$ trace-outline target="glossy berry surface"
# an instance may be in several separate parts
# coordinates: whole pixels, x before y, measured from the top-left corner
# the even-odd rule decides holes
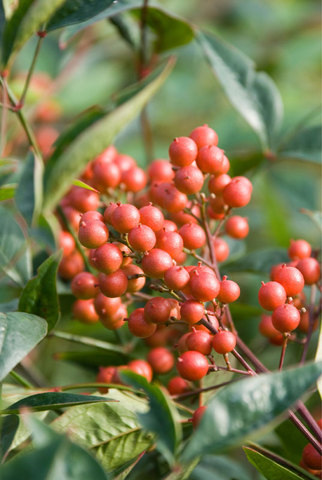
[[[236,344],[236,337],[233,333],[229,331],[222,330],[215,334],[212,341],[214,350],[218,353],[221,354],[225,354],[230,352],[235,348]]]
[[[279,306],[285,303],[287,297],[286,292],[284,288],[281,284],[277,282],[272,281],[265,284],[263,282],[258,294],[258,299],[261,306],[265,309],[271,311],[275,309]]]
[[[207,374],[209,365],[207,360],[205,356],[199,352],[195,351],[187,350],[178,358],[177,363],[177,369],[179,373],[184,379],[192,381],[196,381],[201,379]]]

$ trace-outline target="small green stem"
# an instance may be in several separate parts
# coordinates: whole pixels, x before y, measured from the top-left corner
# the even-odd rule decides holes
[[[29,69],[24,87],[20,100],[19,104],[22,105],[24,104],[25,98],[27,94],[32,75],[35,67],[36,62],[40,49],[44,36],[40,35],[39,34],[34,54],[33,56],[31,65]]]
[[[285,356],[287,344],[289,336],[290,335],[284,334],[282,347],[280,359],[279,364],[279,370],[282,370]]]
[[[10,373],[10,376],[15,379],[18,383],[24,387],[29,388],[34,388],[32,384],[26,380],[16,372],[12,370]]]
[[[106,342],[89,337],[76,335],[71,333],[54,330],[49,333],[48,337],[55,337],[59,338],[76,343],[98,348],[105,350],[111,351],[112,350],[121,353],[125,353],[123,348],[112,343]]]

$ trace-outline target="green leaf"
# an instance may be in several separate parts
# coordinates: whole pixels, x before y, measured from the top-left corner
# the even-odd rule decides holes
[[[182,457],[184,461],[188,461],[203,454],[220,451],[226,448],[238,445],[252,434],[267,426],[272,421],[295,403],[317,380],[321,374],[321,363],[309,363],[303,366],[271,373],[261,374],[232,384],[222,389],[208,402],[208,406],[198,427],[186,445]]]
[[[75,187],[76,186],[92,191],[99,193],[98,190],[97,190],[91,186],[80,180],[77,179],[72,182],[72,183]]]
[[[281,263],[287,263],[289,260],[285,249],[267,248],[266,249],[258,250],[254,251],[235,261],[231,262],[227,262],[225,265],[225,272],[246,272],[258,274],[261,273],[269,273],[272,266]]]
[[[230,45],[224,42],[216,36],[207,34],[197,33],[197,40],[218,80],[222,86],[229,100],[235,108],[244,118],[257,134],[261,142],[263,149],[270,148],[274,149],[276,136],[279,132],[282,119],[283,110],[283,106],[280,94],[272,80],[266,73],[255,71],[253,62],[241,52]]]
[[[143,433],[136,417],[135,411],[145,412],[148,409],[146,400],[135,396],[132,394],[119,391],[111,388],[108,393],[108,397],[118,401],[115,403],[102,403],[93,405],[72,407],[51,424],[57,431],[69,431],[71,435],[72,439],[92,450],[101,462],[106,470],[111,471],[134,459],[152,445],[153,439],[150,435]]]
[[[14,197],[16,189],[16,184],[7,184],[0,187],[0,201],[4,201],[10,199]]]
[[[169,12],[159,7],[155,7],[150,5],[147,9],[145,22],[153,31],[156,35],[156,39],[154,43],[154,50],[159,53],[184,45],[192,41],[195,35],[194,31],[190,24]],[[135,17],[139,20],[141,19],[142,9],[137,9],[132,12]]]
[[[85,404],[91,404],[99,402],[106,402],[111,401],[109,398],[90,395],[66,393],[62,392],[46,392],[38,394],[31,395],[16,402],[0,412],[1,415],[12,414],[20,414],[22,408],[27,408],[37,412],[41,411],[52,410]]]
[[[300,212],[308,216],[315,224],[322,233],[322,212],[320,211],[312,211],[305,209],[301,209]]]
[[[60,317],[60,309],[56,286],[56,279],[58,266],[62,255],[58,252],[46,259],[40,266],[37,271],[37,276],[29,280],[22,292],[19,303],[19,310],[23,312],[35,314],[45,319],[48,325],[48,332],[56,325]]]
[[[244,469],[240,462],[235,461],[231,457],[220,455],[205,455],[201,461],[198,465],[193,471],[189,479],[192,480],[212,480],[210,479],[219,480],[238,480],[250,480],[249,472]]]
[[[139,420],[144,429],[157,434],[157,447],[170,464],[173,463],[175,453],[182,436],[180,423],[178,421],[179,416],[174,406],[164,391],[160,388],[147,382],[145,378],[132,372],[121,372],[121,376],[125,383],[139,389],[143,389],[149,399],[150,410],[146,413],[138,415]]]
[[[48,0],[25,0],[19,2],[18,6],[6,24],[4,30],[2,40],[2,63],[4,67],[12,56],[12,55],[20,49],[33,34],[37,33],[57,9],[65,0],[51,0],[49,3]]]
[[[80,174],[89,162],[110,145],[116,135],[126,124],[130,122],[145,105],[161,86],[164,82],[172,69],[173,63],[171,60],[162,71],[158,70],[149,77],[150,83],[138,92],[135,96],[119,106],[104,117],[98,120],[79,135],[68,147],[56,161],[50,172],[50,176],[46,176],[45,187],[44,210],[47,211],[53,209],[59,200],[69,188],[74,178]]]
[[[26,160],[22,170],[15,196],[16,205],[29,226],[30,226],[40,212],[42,201],[42,197],[43,193],[42,190],[43,180],[42,182],[43,166],[41,160],[33,154],[31,152]]]
[[[263,474],[266,479],[271,480],[293,480],[314,479],[315,477],[296,465],[260,447],[254,446],[250,447],[243,447],[248,460],[259,472]]]
[[[97,480],[108,480],[108,476],[94,458],[84,449],[79,446],[74,444],[65,436],[58,434],[49,427],[31,416],[27,417],[26,422],[32,433],[34,448],[15,457],[10,461],[0,467],[0,475],[2,480],[15,480],[18,478],[23,478],[36,480],[53,479],[84,480],[94,479]]]
[[[15,415],[5,416],[2,420],[1,418],[0,429],[0,458],[3,458],[7,453],[11,446],[19,426],[19,417]]]
[[[322,125],[318,125],[316,126],[312,126],[301,130],[295,133],[281,149],[278,156],[294,159],[316,163],[320,165],[321,161],[322,141]]]
[[[71,362],[89,367],[110,366],[117,366],[126,364],[130,358],[123,353],[117,352],[113,350],[109,351],[108,350],[92,349],[92,350],[57,352],[53,355],[56,360],[62,360]]]
[[[0,382],[45,336],[47,332],[47,323],[41,318],[34,315],[23,313],[0,313]]]
[[[50,20],[47,25],[47,30],[49,31],[75,24],[87,21],[93,17],[106,10],[111,5],[114,3],[113,0],[65,0],[63,6],[54,14]]]
[[[7,209],[1,206],[0,207],[1,228],[0,231],[0,272],[7,275],[16,283],[22,287],[29,279],[31,275],[31,260],[27,242],[22,231],[22,230],[16,221],[14,215]]]

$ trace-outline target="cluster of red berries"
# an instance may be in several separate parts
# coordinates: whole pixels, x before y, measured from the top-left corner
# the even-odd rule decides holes
[[[97,380],[109,383],[119,383],[119,369],[128,368],[144,376],[151,382],[152,374],[167,374],[176,365],[179,376],[171,377],[168,387],[170,394],[179,395],[194,387],[188,382],[199,381],[214,367],[212,350],[225,356],[235,348],[237,336],[226,328],[224,306],[237,300],[240,294],[239,284],[225,277],[221,280],[208,260],[212,251],[219,262],[228,259],[229,249],[227,242],[216,233],[216,220],[222,224],[226,234],[236,239],[246,238],[249,229],[247,219],[240,216],[230,216],[232,209],[246,206],[251,199],[252,185],[246,177],[229,177],[229,161],[217,144],[219,138],[214,130],[205,125],[195,129],[189,137],[179,137],[172,142],[169,149],[170,161],[156,160],[150,164],[147,177],[131,157],[118,154],[114,147],[110,147],[91,163],[82,176],[83,180],[99,192],[73,187],[60,204],[64,215],[77,233],[94,273],[84,271],[83,258],[75,248],[74,238],[65,231],[61,233],[60,244],[64,251],[64,256],[59,268],[60,275],[71,282],[72,292],[77,298],[73,308],[74,317],[89,323],[100,321],[109,329],[118,329],[127,321],[128,329],[134,336],[143,338],[151,348],[145,360],[133,360],[126,366],[101,368]],[[140,298],[140,290],[147,287],[167,295],[143,296],[149,298],[143,307],[135,308],[128,317],[125,305]],[[111,195],[111,188],[126,192],[127,203],[111,202],[102,208],[99,195]],[[203,259],[196,265],[183,265],[188,255]],[[179,357],[175,360],[174,349],[178,351]]]
[[[302,332],[307,332],[309,327],[309,313],[305,307],[305,300],[304,285],[312,285],[318,282],[320,277],[320,266],[318,261],[311,256],[312,252],[311,246],[306,240],[299,239],[291,242],[288,252],[291,262],[288,264],[279,264],[272,267],[271,272],[271,281],[265,283],[263,282],[258,294],[258,299],[260,304],[265,310],[272,311],[272,315],[263,314],[259,325],[259,329],[263,336],[267,337],[272,344],[279,345],[283,344],[283,334],[291,332],[298,328]],[[313,325],[314,330],[317,326],[317,319]]]

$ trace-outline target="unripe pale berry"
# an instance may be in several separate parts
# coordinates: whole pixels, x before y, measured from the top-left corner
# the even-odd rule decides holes
[[[177,364],[177,368],[180,375],[185,379],[192,381],[196,381],[201,379],[207,374],[209,365],[207,360],[205,356],[199,352],[195,351],[188,350],[181,355],[178,359]]]
[[[224,330],[222,330],[215,334],[212,340],[214,350],[218,353],[221,354],[225,354],[230,352],[235,348],[236,344],[236,337],[232,332]]]
[[[277,282],[272,281],[267,283],[262,282],[262,285],[259,290],[258,297],[259,302],[263,309],[270,310],[270,311],[274,310],[279,306],[284,304],[286,300],[287,296],[284,288],[281,284]]]
[[[100,273],[98,277],[99,282],[99,286],[103,294],[112,298],[121,296],[126,292],[127,288],[128,282],[127,278],[125,274],[122,270],[118,270],[114,272],[107,275]]]
[[[92,274],[88,272],[81,272],[74,277],[71,284],[71,289],[73,293],[77,298],[84,299],[90,299],[95,297],[99,292],[97,284],[98,282],[97,278]]]
[[[280,306],[275,309],[272,315],[272,322],[274,327],[279,331],[283,333],[286,332],[290,332],[296,329],[300,322],[300,314],[298,310],[294,306],[290,304],[285,304]]]
[[[191,250],[195,250],[200,248],[205,245],[206,241],[206,235],[204,229],[199,225],[192,223],[188,223],[179,228],[179,233],[183,239],[184,247]]]
[[[169,151],[169,155],[171,163],[180,167],[189,165],[195,161],[198,153],[198,148],[195,142],[191,138],[187,137],[179,137],[174,139],[174,141],[170,144]]]
[[[166,373],[171,370],[174,365],[174,357],[172,353],[167,349],[163,347],[156,347],[158,348],[151,349],[147,357],[147,359],[152,368],[154,372],[158,374],[162,374]]]

